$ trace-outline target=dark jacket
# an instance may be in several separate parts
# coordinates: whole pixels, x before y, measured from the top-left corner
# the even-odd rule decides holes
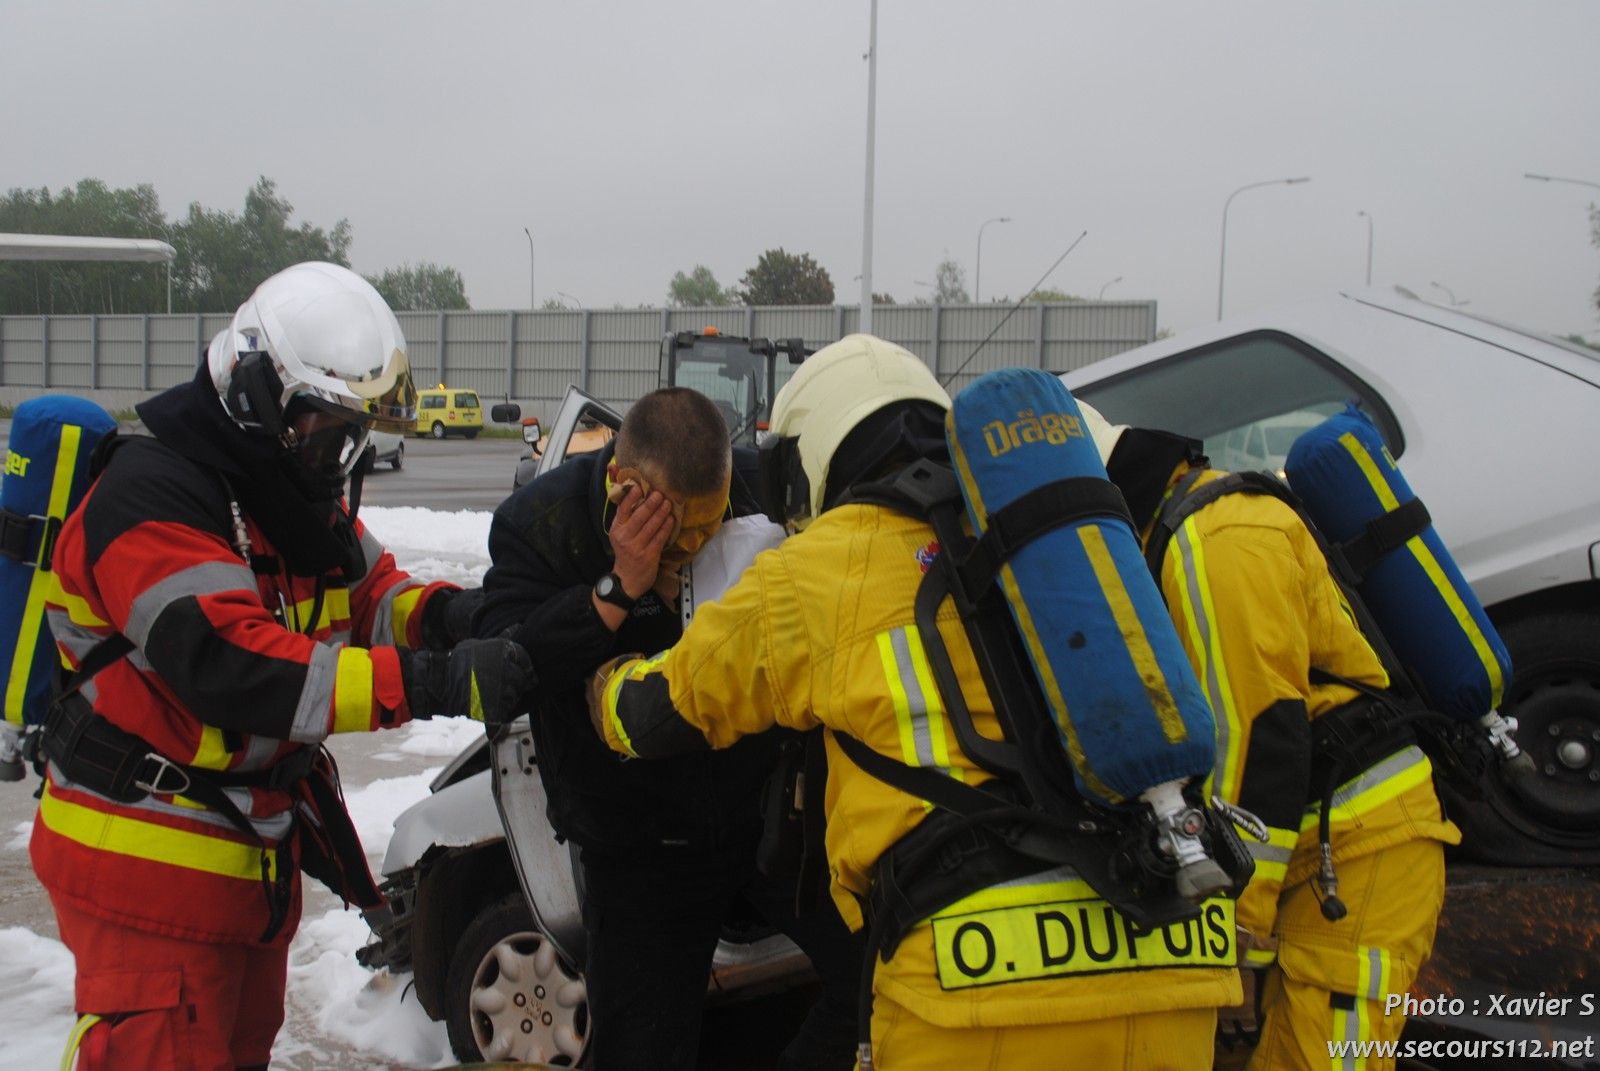
[[[629,652],[655,653],[673,645],[682,633],[679,613],[651,592],[642,597],[616,634],[607,629],[590,600],[593,583],[612,569],[612,553],[606,533],[605,470],[613,455],[610,444],[598,453],[574,458],[514,492],[495,512],[488,540],[492,564],[484,580],[485,603],[473,621],[477,636],[509,634],[528,650],[539,680],[532,718],[552,824],[558,833],[586,847],[604,851],[659,849],[694,852],[755,842],[760,832],[759,796],[775,761],[777,745],[771,734],[750,738],[728,751],[699,753],[660,762],[625,762],[594,734],[587,714],[585,688],[593,672],[607,659]],[[736,450],[730,509],[735,516],[759,512],[752,492],[754,451]]]

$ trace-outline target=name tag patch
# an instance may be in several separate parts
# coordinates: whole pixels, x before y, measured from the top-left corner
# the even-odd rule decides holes
[[[1104,901],[1096,898],[1050,902],[937,917],[931,920],[940,988],[950,990],[1069,975],[1158,968],[1231,967],[1235,965],[1235,905],[1231,900],[1215,899],[1203,903],[1199,917],[1176,922],[1142,933]]]

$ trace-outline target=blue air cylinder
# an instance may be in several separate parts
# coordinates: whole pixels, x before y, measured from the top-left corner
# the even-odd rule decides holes
[[[1344,545],[1361,575],[1356,588],[1391,648],[1431,708],[1461,721],[1478,721],[1498,707],[1511,674],[1510,656],[1478,600],[1421,507],[1369,417],[1353,405],[1297,438],[1284,464],[1287,481],[1323,534],[1333,543]]]
[[[1125,518],[1103,511],[1052,529],[1021,548],[1001,569],[1000,583],[1083,795],[1110,805],[1136,799],[1160,785],[1163,804],[1146,795],[1159,814],[1176,806],[1174,784],[1208,775],[1214,763],[1215,727],[1212,714],[1141,553],[1137,536]],[[977,533],[987,531],[991,517],[1029,492],[1053,482],[1082,477],[1105,481],[1107,474],[1075,400],[1056,377],[1031,369],[1002,369],[980,377],[959,393],[947,418],[947,436],[969,515]]]
[[[54,577],[49,570],[48,552],[63,520],[77,505],[90,485],[89,460],[96,443],[116,425],[105,409],[85,399],[64,395],[45,395],[22,402],[15,411],[9,436],[0,495],[7,553],[0,553],[0,670],[4,675],[4,725],[12,730],[41,722],[49,696],[53,667],[59,659],[44,616],[45,597]]]

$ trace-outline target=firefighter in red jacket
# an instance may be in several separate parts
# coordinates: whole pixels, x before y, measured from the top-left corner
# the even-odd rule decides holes
[[[299,919],[301,863],[363,907],[379,903],[321,743],[330,733],[371,731],[445,713],[497,721],[514,715],[529,675],[525,652],[506,639],[452,642],[471,613],[459,588],[413,581],[355,518],[341,495],[371,427],[409,427],[416,400],[399,323],[374,289],[345,267],[305,262],[266,279],[212,343],[195,379],[138,406],[151,438],[116,439],[95,486],[61,530],[54,557],[59,587],[49,601],[49,619],[67,674],[43,734],[47,774],[29,850],[76,962],[74,1049],[81,1069],[265,1068],[283,1013],[288,943]]]

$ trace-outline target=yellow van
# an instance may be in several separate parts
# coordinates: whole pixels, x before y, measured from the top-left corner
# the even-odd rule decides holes
[[[413,432],[418,435],[429,435],[435,439],[442,439],[449,435],[458,434],[470,439],[477,436],[483,425],[482,410],[478,395],[474,391],[449,389],[442,386],[419,392],[416,423]]]

